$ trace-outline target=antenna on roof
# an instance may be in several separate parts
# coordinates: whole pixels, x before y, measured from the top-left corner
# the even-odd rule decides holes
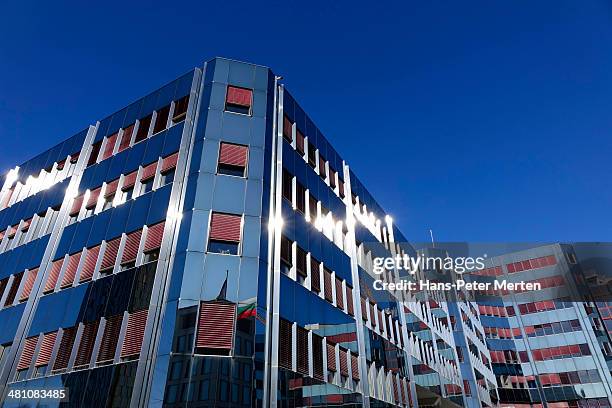
[[[435,243],[432,229],[429,229],[432,245],[433,248],[435,248]]]

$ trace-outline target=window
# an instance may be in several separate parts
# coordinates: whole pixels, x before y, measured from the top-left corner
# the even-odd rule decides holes
[[[120,144],[118,148],[118,152],[120,152],[129,148],[134,128],[134,123],[123,130],[123,135],[122,133]]]
[[[118,132],[106,138],[106,142],[104,150],[101,158],[100,161],[102,161],[112,156],[116,142],[118,136]]]
[[[227,90],[226,99],[225,110],[230,112],[244,114],[248,115],[251,113],[252,95],[252,90],[228,85]]]
[[[169,156],[163,159],[162,164],[161,171],[160,185],[165,185],[170,183],[174,181],[175,175],[175,170],[178,158],[178,153]]]
[[[308,164],[309,164],[311,168],[315,169],[316,167],[316,148],[309,140],[308,147]]]
[[[169,106],[164,107],[157,111],[157,115],[156,118],[153,133],[154,134],[158,133],[166,129],[170,110],[170,105],[167,105]]]
[[[297,210],[304,214],[305,214],[306,210],[305,211],[306,203],[306,190],[303,185],[300,184],[302,183],[296,182],[296,206]]]
[[[172,121],[173,125],[174,124],[178,123],[184,120],[186,117],[189,101],[189,94],[176,101],[175,102],[174,111]]]
[[[326,161],[324,157],[320,154],[319,155],[319,174],[322,179],[325,180],[327,176],[326,169]]]
[[[135,144],[147,138],[150,126],[151,125],[152,115],[149,115],[139,121],[139,124],[134,143]]]
[[[122,189],[122,193],[121,202],[125,202],[133,197],[134,186],[136,179],[137,175],[136,171],[124,176]]]
[[[296,277],[299,282],[302,283],[304,282],[307,276],[307,254],[302,248],[298,247],[296,249],[296,271],[297,275]]]
[[[290,271],[293,264],[292,248],[293,242],[284,236],[282,236],[281,239],[280,248],[281,270],[284,274],[288,275]]]
[[[284,198],[290,202],[292,202],[293,197],[292,196],[292,190],[293,178],[292,174],[287,171],[287,170],[283,168],[282,179],[282,192],[283,198]]]
[[[141,177],[141,182],[140,195],[142,195],[152,191],[154,182],[155,174],[157,166],[157,162],[145,166],[142,170]]]
[[[247,163],[248,147],[246,146],[222,142],[221,141],[218,162],[218,173],[227,175],[231,175],[240,177],[244,177]]]
[[[293,125],[290,119],[285,115],[284,117],[283,126],[283,135],[284,139],[288,141],[290,143],[292,143],[293,139],[292,132],[292,127]]]
[[[143,232],[139,230],[128,234],[126,238],[122,256],[121,265],[122,270],[125,270],[134,267],[136,260],[140,244],[142,233]]]
[[[100,272],[101,276],[105,276],[113,273],[113,271],[117,256],[120,242],[120,238],[116,238],[106,243],[106,248],[105,248],[100,268]]]
[[[237,255],[240,241],[241,227],[242,216],[238,215],[213,212],[211,217],[210,232],[208,251],[217,253]]]
[[[97,158],[99,154],[101,147],[102,141],[97,141],[92,147],[91,153],[87,163],[87,167],[91,166],[97,162]]]
[[[298,129],[296,129],[296,150],[301,154],[299,155],[304,156],[305,152],[304,145],[305,147],[305,138],[302,132]]]

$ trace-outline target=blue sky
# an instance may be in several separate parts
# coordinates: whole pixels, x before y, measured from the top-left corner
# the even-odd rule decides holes
[[[108,1],[95,4],[71,2],[28,4],[13,1],[3,5],[0,50],[0,172],[19,163],[216,55],[265,64],[285,78],[284,82],[378,200],[394,218],[410,240],[427,241],[430,227],[439,241],[612,241],[612,170],[612,5],[604,1],[576,2],[557,1],[387,2],[360,4],[353,2],[125,2]]]

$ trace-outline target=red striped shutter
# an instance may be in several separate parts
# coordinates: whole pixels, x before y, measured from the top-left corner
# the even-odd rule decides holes
[[[20,297],[20,302],[26,301],[29,297],[33,288],[34,283],[38,273],[38,268],[28,271],[26,279],[22,293]]]
[[[36,367],[48,365],[50,360],[54,345],[56,341],[57,335],[57,331],[44,334],[41,346],[35,364]]]
[[[297,351],[297,372],[305,375],[309,375],[309,358],[308,335],[308,330],[305,329],[297,325],[296,337]]]
[[[279,349],[278,362],[279,366],[291,370],[292,368],[292,323],[284,319],[280,319],[279,324]]]
[[[320,293],[320,262],[311,256],[311,286],[312,290],[316,292],[317,294]]]
[[[26,338],[23,350],[21,355],[19,361],[17,368],[18,371],[28,369],[32,361],[33,357],[35,351],[39,336],[31,336],[33,337]]]
[[[313,377],[319,380],[324,380],[323,359],[323,338],[313,333],[312,335],[312,339],[313,371]]]
[[[123,132],[120,144],[118,149],[118,153],[129,148],[132,135],[134,127],[134,125],[133,124],[123,130]]]
[[[213,213],[212,215],[210,231],[210,239],[215,240],[234,242],[240,242],[241,223],[242,217],[239,215],[217,213]]]
[[[354,316],[354,310],[353,297],[352,292],[353,290],[351,286],[347,284],[346,287],[346,295],[347,311],[349,315]]]
[[[5,301],[5,306],[9,306],[12,305],[15,299],[24,273],[22,272],[13,276],[13,281],[10,289],[7,295],[7,297]]]
[[[117,315],[107,318],[102,339],[97,359],[98,362],[112,361],[114,358],[121,329],[123,315]]]
[[[80,339],[80,344],[76,356],[74,367],[77,368],[88,366],[90,362],[97,333],[99,324],[99,321],[93,321],[85,324]]]
[[[145,242],[144,252],[148,252],[157,249],[161,247],[162,240],[165,226],[165,222],[162,222],[149,227],[148,228],[147,234]]]
[[[219,160],[219,164],[231,165],[233,166],[246,167],[248,150],[247,146],[221,142],[220,147]]]
[[[8,231],[8,237],[10,238],[14,237],[17,231],[18,224],[14,224],[16,225],[11,226]]]
[[[5,290],[9,280],[9,277],[0,280],[0,297],[3,295],[4,291]]]
[[[307,277],[307,254],[302,248],[298,247],[296,249],[296,272],[300,275],[304,277],[304,278]]]
[[[119,179],[117,179],[107,183],[104,195],[105,199],[107,197],[114,196],[116,192],[119,183]]]
[[[124,264],[137,260],[136,259],[142,234],[142,229],[131,233],[127,235],[121,263]]]
[[[122,347],[121,356],[122,358],[129,357],[140,354],[148,313],[148,309],[144,309],[132,313],[128,317],[125,339]]]
[[[84,195],[80,195],[74,199],[69,216],[77,216],[82,206],[84,199]]]
[[[283,124],[283,136],[290,144],[292,141],[292,123],[290,119],[285,115],[284,117]]]
[[[335,280],[336,292],[336,299],[337,307],[341,309],[344,309],[344,299],[342,287],[342,282],[337,276]]]
[[[340,348],[339,352],[340,364],[340,372],[342,376],[348,376],[348,367],[347,356],[347,352],[344,348]]]
[[[100,250],[100,245],[87,249],[86,257],[85,259],[80,278],[81,283],[92,279],[95,269],[99,254]]]
[[[345,182],[341,179],[338,180],[339,194],[341,198],[344,198],[345,196],[344,183]]]
[[[324,157],[320,154],[319,157],[319,170],[320,178],[321,176],[324,180],[326,177],[326,161]]]
[[[375,304],[372,302],[370,302],[370,312],[371,326],[374,328],[376,328],[377,322],[376,324],[375,309]]]
[[[24,221],[21,227],[21,231],[24,233],[26,233],[28,230],[31,224],[32,220],[32,218],[29,219]]]
[[[99,154],[101,146],[102,141],[99,141],[92,146],[92,149],[87,163],[87,167],[91,166],[97,162],[97,158]]]
[[[53,291],[55,287],[59,277],[63,263],[64,259],[60,258],[52,263],[50,272],[47,280],[45,286],[44,293],[48,293]]]
[[[394,374],[391,376],[392,386],[393,390],[394,400],[396,403],[399,402],[399,396],[397,380],[397,376],[398,375]]]
[[[358,356],[353,354],[350,355],[351,359],[351,368],[352,376],[354,380],[358,380],[360,379],[359,375],[358,360]]]
[[[177,164],[178,158],[178,153],[171,154],[173,155],[168,156],[163,159],[162,164],[161,173],[164,173],[171,169],[175,168]]]
[[[324,267],[324,291],[325,299],[331,303],[333,303],[332,283],[332,278],[331,273],[328,269]]]
[[[305,143],[305,139],[303,133],[298,130],[296,130],[296,150],[303,156],[305,153],[305,147],[304,149]]]
[[[232,86],[228,86],[227,91],[226,102],[229,104],[247,107],[250,107],[252,102],[252,90],[243,88],[240,88]]]
[[[71,327],[63,330],[63,331],[57,356],[54,363],[53,370],[61,370],[67,368],[73,347],[76,335],[77,327]]]
[[[101,161],[106,159],[112,156],[114,148],[118,135],[119,134],[115,133],[107,138],[106,140],[106,144],[104,150],[101,160]]]
[[[335,349],[334,345],[333,345],[329,343],[326,344],[327,356],[327,367],[329,371],[331,371],[336,372],[337,370],[336,360]]]
[[[137,174],[137,172],[132,172],[131,174],[125,175],[122,187],[122,190],[127,190],[132,187],[134,186],[136,180]]]
[[[120,242],[120,238],[116,238],[108,242],[105,249],[100,269],[101,271],[109,269],[114,267],[117,256],[118,251]]]
[[[330,167],[330,185],[332,189],[335,189],[336,185],[336,172],[332,169]]]
[[[361,300],[361,306],[362,320],[366,321],[366,323],[368,319],[367,314],[367,303],[365,299],[366,298],[361,297],[360,302]]]
[[[94,189],[96,190],[91,191],[89,197],[87,201],[86,208],[89,209],[94,208],[96,205],[101,191],[101,187],[99,188]]]
[[[385,326],[383,320],[383,315],[380,309],[377,308],[378,318],[379,325],[379,329],[381,333],[384,333]]]
[[[152,178],[154,178],[157,166],[157,162],[148,165],[143,168],[141,175],[141,182],[144,182]]]
[[[82,252],[78,252],[69,256],[66,270],[62,279],[60,286],[62,289],[73,285],[74,279],[76,275],[77,269],[81,258]]]
[[[196,342],[196,347],[199,348],[232,350],[233,340],[235,331],[236,311],[236,304],[220,301],[213,301],[211,302],[201,302],[198,323]]]

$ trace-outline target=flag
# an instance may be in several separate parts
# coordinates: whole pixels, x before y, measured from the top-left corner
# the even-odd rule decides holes
[[[255,302],[249,304],[242,306],[241,305],[238,309],[238,319],[242,319],[251,317],[256,316],[256,306]]]

